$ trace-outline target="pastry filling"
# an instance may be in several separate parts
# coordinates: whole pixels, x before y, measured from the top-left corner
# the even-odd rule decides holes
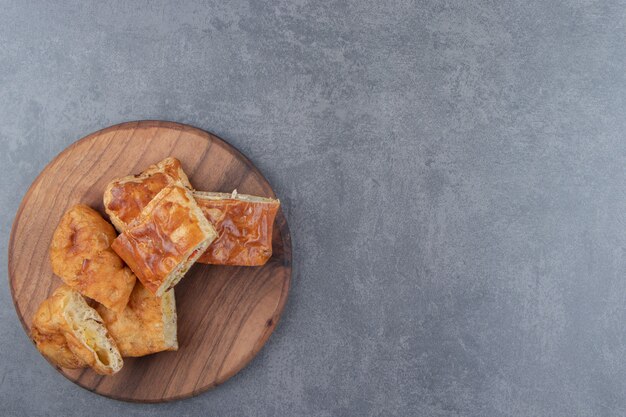
[[[185,261],[181,262],[170,274],[168,278],[163,283],[156,293],[157,296],[161,296],[168,290],[174,287],[182,278],[195,262],[202,254],[206,249],[208,245],[208,240],[192,251]]]

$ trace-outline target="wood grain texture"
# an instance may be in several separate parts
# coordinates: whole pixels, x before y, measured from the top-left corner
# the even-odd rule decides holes
[[[48,248],[55,228],[64,212],[74,204],[85,203],[104,214],[102,199],[103,188],[113,178],[139,172],[149,165],[168,156],[179,158],[195,189],[230,192],[235,188],[242,193],[276,198],[267,181],[248,159],[226,142],[202,130],[171,122],[141,121],[125,123],[107,128],[81,139],[62,152],[43,170],[25,195],[14,221],[9,246],[9,281],[16,310],[26,331],[30,333],[32,317],[38,306],[62,281],[51,272]],[[229,267],[196,264],[176,287],[179,351],[165,352],[141,358],[125,358],[124,368],[117,375],[105,377],[95,374],[91,369],[75,370],[58,369],[63,375],[86,389],[115,399],[142,402],[162,402],[193,396],[225,381],[245,366],[262,347],[276,326],[286,301],[291,280],[291,243],[288,227],[283,213],[279,210],[273,231],[273,257],[263,267]]]

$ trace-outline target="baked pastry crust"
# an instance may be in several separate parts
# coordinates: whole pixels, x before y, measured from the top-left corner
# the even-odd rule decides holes
[[[93,299],[115,311],[122,311],[126,305],[135,283],[136,277],[111,248],[111,244],[116,237],[116,233],[112,226],[101,217],[99,213],[86,205],[81,204],[73,207],[62,217],[54,233],[49,252],[53,272],[61,278],[65,283],[85,296]]]
[[[208,248],[197,261],[200,263],[223,265],[256,266],[265,264],[270,258],[272,254],[272,236],[274,220],[280,205],[279,200],[275,199],[239,194],[235,190],[232,194],[196,191],[193,193],[195,200],[207,219],[213,224],[218,233],[218,237]]]
[[[173,185],[162,189],[144,209],[138,219],[113,241],[112,248],[128,265],[147,289],[157,296],[161,296],[165,291],[173,287],[184,275],[191,266],[217,236],[215,229],[204,216],[188,189],[179,185]]]
[[[101,316],[110,334],[115,341],[120,352],[123,357],[139,357],[163,351],[178,350],[177,335],[177,319],[174,289],[167,290],[162,297],[156,297],[142,285],[138,282],[133,290],[128,304],[122,313],[116,313],[101,305],[97,305],[96,309]]]
[[[34,316],[31,332],[31,336],[38,349],[46,358],[57,366],[71,369],[89,366],[96,372],[103,375],[111,375],[119,371],[123,365],[123,361],[114,340],[109,336],[100,316],[93,308],[88,305],[83,296],[65,284],[56,289],[51,297],[43,301]]]
[[[192,188],[187,176],[183,171],[180,161],[173,157],[169,157],[151,166],[139,174],[123,177],[111,181],[106,187],[103,198],[105,210],[114,226],[121,233],[136,219],[140,216],[142,210],[162,189],[169,185],[178,184],[188,188]]]

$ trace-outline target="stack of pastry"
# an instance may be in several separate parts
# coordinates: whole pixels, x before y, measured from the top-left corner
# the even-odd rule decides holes
[[[177,159],[167,158],[137,175],[115,179],[108,184],[104,193],[104,208],[115,228],[95,210],[85,205],[76,205],[65,213],[55,231],[50,248],[52,271],[65,282],[47,300],[43,301],[33,319],[31,335],[38,349],[55,365],[67,368],[90,367],[99,374],[112,375],[123,367],[123,357],[137,357],[178,348],[176,306],[174,288],[195,262],[220,265],[257,266],[265,264],[272,254],[272,232],[274,219],[280,204],[278,200],[241,194],[195,191]]]

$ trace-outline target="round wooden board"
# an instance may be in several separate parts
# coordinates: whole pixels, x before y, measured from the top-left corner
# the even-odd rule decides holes
[[[30,333],[32,317],[40,303],[63,282],[51,272],[48,248],[55,228],[64,212],[74,204],[85,203],[104,214],[102,196],[106,184],[114,178],[140,172],[149,165],[169,156],[179,158],[193,186],[199,190],[231,192],[235,187],[240,193],[276,197],[269,183],[247,158],[220,138],[190,126],[170,122],[152,121],[122,123],[94,133],[73,144],[57,156],[42,172],[28,190],[18,210],[11,233],[8,258],[10,287],[17,312],[26,331]],[[286,301],[291,280],[291,244],[289,230],[283,213],[279,210],[273,232],[273,256],[263,267],[238,267],[195,265],[175,288],[178,317],[179,351],[160,353],[140,358],[124,358],[124,368],[115,376],[101,376],[88,369],[72,370],[58,369],[64,376],[90,391],[119,400],[143,402],[162,402],[190,397],[222,383],[244,367],[258,352],[275,328]]]

